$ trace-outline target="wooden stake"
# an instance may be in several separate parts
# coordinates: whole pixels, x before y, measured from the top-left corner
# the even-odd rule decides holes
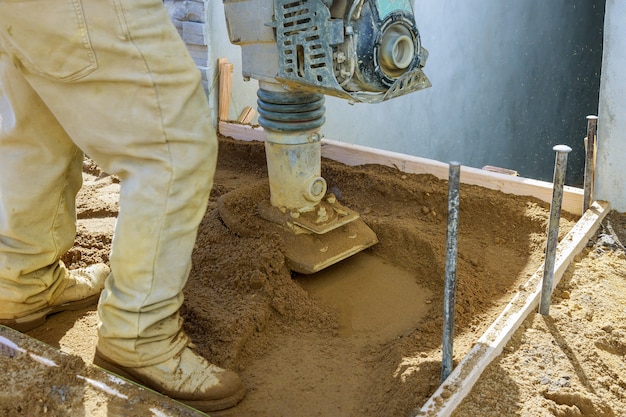
[[[587,131],[587,135],[584,140],[585,146],[585,161],[584,184],[583,188],[584,192],[583,207],[583,212],[586,211],[593,200],[594,178],[595,174],[596,154],[596,134],[598,117],[594,115],[590,115],[586,117],[588,122]]]
[[[249,124],[255,116],[256,115],[256,111],[250,106],[246,106],[242,112],[237,120],[238,123],[243,124]]]
[[[223,121],[228,120],[229,116],[230,99],[232,84],[233,64],[229,63],[226,58],[221,58],[218,60],[219,72],[219,100],[218,119]]]

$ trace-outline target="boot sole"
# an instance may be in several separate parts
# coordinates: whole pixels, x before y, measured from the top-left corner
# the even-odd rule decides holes
[[[245,396],[246,391],[244,387],[228,397],[212,400],[188,400],[177,398],[173,396],[168,396],[169,398],[203,412],[219,411],[231,408],[238,404]],[[138,384],[151,390],[160,393],[158,389],[151,384],[149,380],[143,379],[140,375],[136,375],[132,373],[129,368],[123,367],[112,362],[106,359],[96,350],[93,362],[97,366],[118,376],[126,379],[133,383]]]
[[[74,311],[93,306],[97,304],[100,294],[96,294],[81,300],[78,300],[54,306],[46,308],[37,312],[31,314],[27,316],[16,319],[0,319],[0,324],[21,332],[27,332],[36,328],[44,324],[50,315],[65,311]]]

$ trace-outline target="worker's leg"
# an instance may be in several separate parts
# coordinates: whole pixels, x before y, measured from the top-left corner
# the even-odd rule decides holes
[[[27,330],[43,322],[48,314],[54,312],[52,306],[74,300],[68,299],[66,289],[71,288],[75,292],[75,282],[59,258],[73,245],[75,236],[75,197],[81,185],[82,177],[82,153],[72,142],[46,106],[28,84],[8,54],[0,47],[0,293],[0,323],[22,330]],[[103,276],[97,277],[96,287],[72,295],[80,298],[97,296],[108,270],[102,268]]]
[[[153,380],[157,389],[172,395],[185,391],[180,398],[201,401],[215,395],[220,406],[228,406],[218,398],[227,395],[239,401],[242,391],[238,378],[206,363],[189,351],[178,311],[182,302],[182,290],[190,270],[191,255],[199,223],[205,211],[216,163],[217,143],[199,73],[171,22],[160,0],[48,0],[24,11],[21,6],[32,2],[0,2],[0,19],[12,24],[11,40],[14,56],[24,67],[27,79],[74,141],[106,171],[121,177],[120,209],[111,252],[111,273],[100,301],[99,354],[109,364],[118,365],[143,382]],[[38,21],[38,31],[20,31],[15,29],[27,26]]]
[[[73,140],[106,171],[121,176],[120,209],[110,259],[112,272],[102,296],[99,311],[101,321],[99,349],[119,364],[130,366],[148,365],[161,362],[186,346],[187,340],[179,335],[181,324],[177,313],[182,301],[182,290],[190,269],[190,259],[198,225],[205,210],[216,162],[216,136],[211,124],[208,105],[200,84],[200,75],[159,0],[72,1],[52,0],[40,3],[24,14],[9,1],[9,6],[0,6],[0,14],[17,10],[6,18],[44,22],[44,30],[58,33],[59,42],[70,42],[72,34],[83,34],[75,48],[63,46],[44,53],[50,34],[11,31],[16,53],[29,73],[27,79],[53,112]],[[49,53],[71,53],[69,64]],[[48,26],[51,12],[57,18]]]

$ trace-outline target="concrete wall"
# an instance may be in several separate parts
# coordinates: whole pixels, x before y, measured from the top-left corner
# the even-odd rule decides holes
[[[457,160],[466,165],[478,167],[494,165],[517,170],[523,176],[551,181],[554,164],[553,144],[565,143],[574,149],[569,158],[567,184],[582,185],[584,157],[583,141],[586,131],[586,114],[597,114],[604,8],[604,0],[518,0],[511,2],[496,0],[416,0],[413,5],[423,44],[431,52],[425,71],[433,83],[432,88],[380,104],[351,104],[332,97],[327,98],[327,121],[321,132],[328,138],[444,161]],[[181,13],[180,9],[204,4],[206,15],[204,19],[208,60],[203,68],[212,103],[215,109],[216,92],[212,85],[217,58],[225,57],[235,64],[230,118],[235,119],[246,105],[256,106],[256,80],[245,82],[241,76],[240,48],[229,44],[222,1],[166,0],[177,5],[178,15],[193,20],[195,13]],[[184,36],[183,27],[178,19],[179,29]]]
[[[604,39],[604,48],[599,113],[598,142],[598,153],[596,179],[596,190],[595,197],[610,201],[613,209],[626,213],[626,74],[626,33],[624,26],[626,19],[626,0],[607,0]]]
[[[568,183],[582,182],[583,146],[587,114],[596,114],[600,73],[602,12],[601,2],[582,0],[537,1],[529,0],[510,2],[477,0],[415,1],[415,13],[424,44],[431,53],[425,70],[434,85],[431,89],[372,108],[329,105],[329,109],[341,109],[347,117],[329,118],[326,135],[350,141],[444,161],[457,160],[469,166],[497,165],[517,170],[523,176],[551,180],[554,164],[553,144],[566,143],[575,150],[570,156]],[[351,120],[350,126],[346,126],[345,119]]]

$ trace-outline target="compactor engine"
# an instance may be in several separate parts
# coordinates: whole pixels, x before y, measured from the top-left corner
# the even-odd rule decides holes
[[[275,224],[288,243],[286,257],[292,270],[303,273],[313,273],[377,243],[376,235],[360,218],[358,213],[340,204],[334,195],[328,194],[326,182],[321,176],[321,136],[319,131],[325,120],[324,95],[336,96],[353,102],[376,103],[429,87],[430,82],[422,70],[428,55],[421,43],[410,0],[223,0],[230,41],[241,47],[243,78],[258,80],[258,121],[265,131],[265,143],[270,189],[270,200],[259,205],[260,216]]]

